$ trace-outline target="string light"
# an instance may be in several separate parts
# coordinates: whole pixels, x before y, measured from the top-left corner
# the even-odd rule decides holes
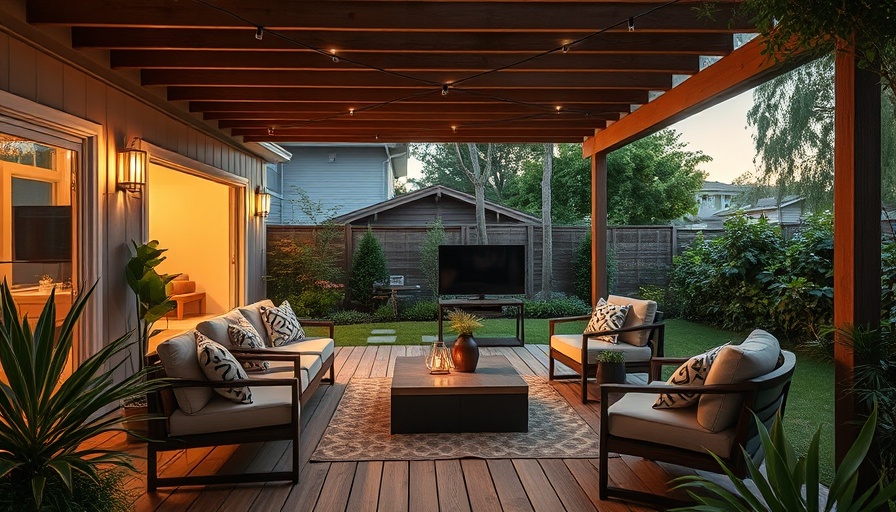
[[[567,54],[569,51],[569,44],[564,44],[562,47],[562,53]]]
[[[449,92],[449,85],[447,84],[443,84],[442,87],[441,92],[442,96],[447,96]]]
[[[558,106],[555,107],[555,109],[557,113],[557,114],[561,114],[560,113],[562,109],[562,107],[558,105]]]
[[[352,116],[354,115],[355,110],[354,108],[350,108],[349,111],[349,115]]]
[[[264,32],[264,28],[261,26],[257,26],[256,29],[255,35],[255,39],[259,40],[259,41],[263,39]]]
[[[275,131],[273,127],[268,127],[267,132],[269,136],[273,136]]]
[[[457,127],[458,126],[454,125],[452,127],[451,125],[452,132],[455,133],[457,132]]]
[[[332,55],[332,60],[334,63],[338,63],[340,60],[338,56],[336,56],[337,51],[335,50],[337,49],[331,49],[330,51]]]
[[[634,17],[630,17],[628,21],[628,28],[629,32],[633,32],[635,30],[635,26]]]

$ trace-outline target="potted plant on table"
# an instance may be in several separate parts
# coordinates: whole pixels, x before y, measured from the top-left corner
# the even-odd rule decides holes
[[[150,337],[156,334],[152,329],[153,324],[177,307],[176,302],[171,300],[166,285],[181,274],[160,274],[154,269],[166,259],[162,254],[168,249],[160,249],[158,240],[153,240],[145,244],[138,246],[136,242],[132,241],[135,252],[126,265],[126,280],[136,299],[137,337],[137,344],[139,351],[138,368],[142,370],[148,350]],[[145,416],[147,413],[145,396],[124,403],[126,417]],[[141,424],[128,423],[128,429],[137,432],[146,432],[145,419]]]
[[[626,374],[624,358],[624,353],[617,351],[608,350],[599,352],[597,356],[598,365],[597,378],[599,384],[621,383],[625,383],[626,378]]]
[[[482,327],[481,318],[475,315],[459,309],[455,309],[448,312],[449,329],[459,335],[452,348],[452,357],[456,371],[463,372],[474,372],[478,363],[479,357],[479,349],[473,337],[474,330]]]
[[[129,333],[99,349],[95,354],[82,361],[67,374],[67,360],[71,355],[76,324],[96,285],[77,298],[60,326],[56,326],[55,298],[53,290],[36,323],[32,324],[29,318],[20,317],[5,279],[0,286],[0,364],[6,379],[0,382],[0,466],[0,510],[86,510],[123,511],[132,508],[132,498],[122,485],[125,474],[121,468],[133,470],[128,453],[99,447],[87,447],[86,441],[106,432],[122,430],[120,416],[113,414],[103,414],[108,406],[159,388],[160,382],[147,382],[145,369],[119,381],[113,375],[125,361],[119,355],[130,350]]]

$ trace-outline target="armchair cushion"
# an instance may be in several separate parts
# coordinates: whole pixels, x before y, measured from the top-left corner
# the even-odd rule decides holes
[[[255,327],[256,331],[260,333],[264,339],[265,345],[271,346],[271,343],[264,320],[262,318],[260,310],[261,306],[270,307],[275,307],[274,303],[269,298],[255,303],[239,307],[236,309]]]
[[[698,386],[703,385],[712,365],[722,348],[728,343],[692,357],[680,366],[667,381],[668,384]],[[659,409],[681,408],[689,407],[698,403],[700,396],[696,393],[660,393],[653,407]]]
[[[652,349],[646,346],[640,347],[624,343],[616,344],[590,339],[588,341],[587,364],[596,364],[598,354],[603,351],[623,352],[626,362],[640,362],[649,361],[652,355]],[[559,334],[551,337],[550,346],[561,353],[581,364],[583,335],[579,334]]]
[[[260,334],[254,328],[241,314],[237,324],[231,324],[227,326],[229,340],[234,347],[239,347],[259,349],[264,349],[265,346]],[[252,360],[242,362],[243,368],[248,372],[264,371],[269,368],[269,361],[262,361]]]
[[[319,355],[321,360],[327,360],[334,352],[334,341],[330,338],[310,338],[310,337],[288,344],[268,349],[276,352],[280,352]],[[302,357],[302,363],[305,363],[305,357]]]
[[[653,323],[658,307],[656,302],[651,300],[643,300],[613,295],[609,295],[607,301],[613,304],[626,305],[630,305],[625,321],[622,327],[633,327]],[[620,341],[637,346],[646,346],[648,342],[650,334],[650,330],[643,330],[639,331],[621,333],[617,336]]]
[[[195,336],[193,331],[187,331],[161,343],[157,348],[157,352],[167,377],[191,380],[206,380],[206,376],[198,363]],[[184,388],[175,388],[174,393],[179,409],[186,414],[193,414],[198,412],[215,397],[212,389],[207,387],[186,387]]]
[[[273,347],[279,346],[299,340],[305,337],[305,333],[292,308],[288,300],[284,300],[279,307],[260,306],[259,309]]]
[[[304,391],[308,387],[310,380],[320,372],[322,365],[322,360],[320,356],[311,354],[303,354],[300,359],[301,383],[300,391]],[[252,379],[270,379],[295,378],[294,371],[294,366],[292,362],[280,361],[271,362],[269,371],[263,373],[253,374]]]
[[[196,351],[200,366],[205,375],[209,380],[218,381],[248,380],[248,378],[239,361],[222,345],[206,337],[197,331],[194,331],[196,336]],[[220,395],[234,402],[244,404],[252,403],[253,399],[251,390],[247,385],[230,388],[214,388]]]
[[[739,345],[727,345],[722,348],[710,369],[705,381],[705,385],[738,383],[764,375],[774,370],[778,365],[781,354],[780,346],[776,338],[764,330],[756,329]],[[723,395],[705,395],[700,398],[696,417],[703,427],[713,432],[718,432],[727,428],[735,423],[742,398],[739,394],[725,394]]]
[[[733,426],[716,433],[704,429],[697,420],[697,412],[696,408],[672,409],[654,409],[652,406],[656,398],[656,394],[640,393],[627,393],[618,401],[609,407],[608,412],[610,434],[615,436],[651,442],[661,439],[664,444],[704,454],[707,449],[722,457],[728,457],[731,453],[733,441],[737,430]]]
[[[239,320],[244,318],[236,308],[226,313],[198,323],[196,329],[206,337],[219,343],[227,348],[235,345],[231,341],[229,334],[228,327],[239,323]]]
[[[253,393],[254,401],[250,404],[237,405],[221,397],[215,397],[197,414],[189,415],[177,409],[169,418],[169,431],[171,436],[178,436],[258,428],[290,423],[292,402],[290,395],[292,388],[283,386],[256,386]]]
[[[625,322],[626,316],[630,308],[630,305],[622,305],[609,303],[601,298],[595,306],[585,332],[597,332],[615,330],[621,328]],[[594,336],[594,340],[612,343],[617,343],[617,335],[604,335],[600,336]]]

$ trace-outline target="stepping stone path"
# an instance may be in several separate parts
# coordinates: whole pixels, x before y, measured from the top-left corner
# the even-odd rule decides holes
[[[421,338],[421,345],[429,345],[437,341],[438,337],[434,335],[422,335]]]
[[[373,329],[370,336],[366,339],[368,344],[388,344],[395,343],[397,336],[395,336],[395,330],[391,329]]]

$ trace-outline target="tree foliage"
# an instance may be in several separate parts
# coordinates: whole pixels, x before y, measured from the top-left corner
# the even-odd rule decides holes
[[[352,302],[369,310],[373,308],[373,287],[375,282],[386,282],[389,276],[385,257],[380,243],[369,229],[363,236],[353,257],[349,286]]]
[[[416,144],[411,146],[411,154],[422,163],[422,177],[413,184],[423,187],[434,185],[442,185],[471,194],[473,193],[473,185],[466,176],[460,164],[453,144]],[[536,160],[540,162],[530,145],[520,144],[494,144],[491,160],[491,172],[486,189],[486,198],[503,204],[525,162]]]

